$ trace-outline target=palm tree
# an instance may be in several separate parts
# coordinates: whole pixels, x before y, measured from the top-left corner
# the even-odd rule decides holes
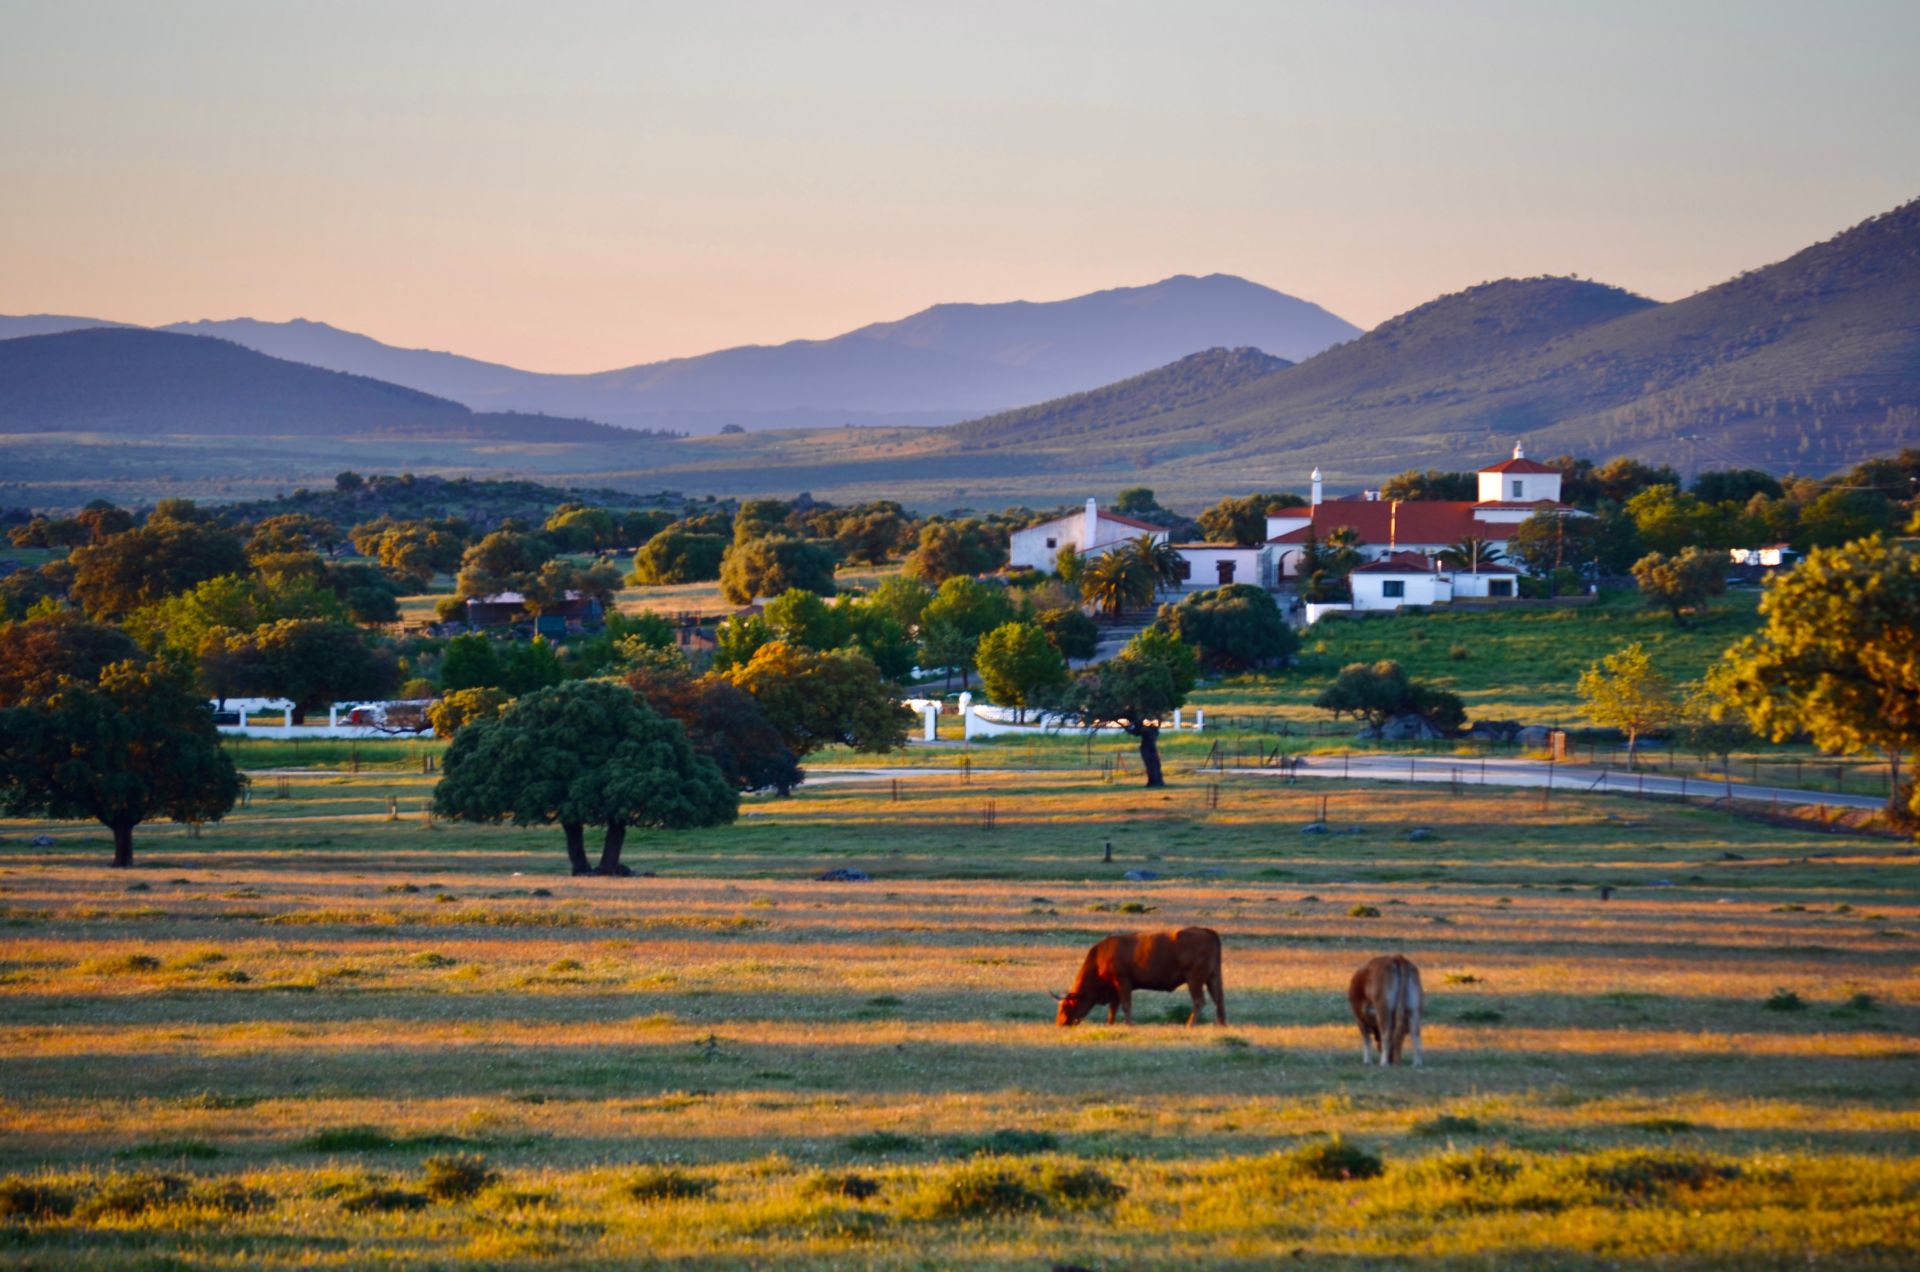
[[[1186,566],[1184,558],[1169,542],[1157,541],[1151,534],[1142,534],[1131,541],[1122,552],[1131,557],[1138,571],[1151,581],[1154,589],[1176,586],[1183,581]],[[1152,600],[1150,591],[1146,599]]]
[[[1504,553],[1492,541],[1476,536],[1469,535],[1438,553],[1441,562],[1453,568],[1469,570],[1477,573],[1481,567],[1497,564],[1504,560]]]
[[[1143,605],[1151,601],[1154,588],[1154,579],[1143,570],[1137,558],[1130,551],[1113,551],[1087,561],[1081,576],[1082,597],[1110,617],[1116,617],[1130,605]]]

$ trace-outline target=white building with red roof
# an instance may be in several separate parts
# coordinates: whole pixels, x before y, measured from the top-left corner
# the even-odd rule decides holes
[[[1323,499],[1320,469],[1311,474],[1311,504],[1267,516],[1268,541],[1274,548],[1279,579],[1297,577],[1297,560],[1309,534],[1323,542],[1342,528],[1351,528],[1362,543],[1362,553],[1372,561],[1412,554],[1428,558],[1469,537],[1485,540],[1505,554],[1514,527],[1542,510],[1579,514],[1561,501],[1561,473],[1525,457],[1523,445],[1516,445],[1512,457],[1477,473],[1479,499],[1472,501],[1420,500],[1385,500],[1375,490],[1333,500]]]
[[[1084,557],[1103,555],[1143,535],[1148,535],[1157,543],[1165,543],[1170,535],[1167,528],[1099,508],[1096,499],[1088,498],[1084,511],[1052,519],[1012,533],[1009,548],[1009,565],[1015,569],[1030,569],[1046,573],[1055,573],[1059,550],[1070,545]]]

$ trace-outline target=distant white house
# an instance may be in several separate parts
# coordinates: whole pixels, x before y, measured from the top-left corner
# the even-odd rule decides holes
[[[1030,569],[1046,573],[1055,572],[1059,550],[1071,546],[1084,557],[1103,555],[1143,535],[1148,535],[1157,543],[1166,543],[1170,534],[1166,528],[1099,508],[1095,499],[1088,498],[1083,512],[1060,517],[1014,532],[1010,539],[1009,562],[1013,569]]]
[[[1270,589],[1275,586],[1274,551],[1270,544],[1241,545],[1217,543],[1185,543],[1173,545],[1181,556],[1186,572],[1179,587],[1186,591],[1197,591],[1238,584]]]
[[[1753,548],[1733,548],[1729,550],[1731,562],[1736,566],[1771,569],[1780,567],[1791,562],[1796,555],[1789,544],[1779,543]]]
[[[1517,596],[1518,571],[1504,565],[1481,565],[1475,570],[1456,569],[1439,564],[1436,560],[1416,553],[1401,552],[1355,568],[1349,576],[1353,611],[1375,611],[1449,603],[1459,599],[1502,599]]]

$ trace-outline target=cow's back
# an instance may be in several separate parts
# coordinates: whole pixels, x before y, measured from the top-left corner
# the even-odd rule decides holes
[[[1171,932],[1139,933],[1107,939],[1114,941],[1115,970],[1125,967],[1133,986],[1152,990],[1169,991],[1184,987],[1192,981],[1208,982],[1219,974],[1221,942],[1217,933],[1210,929],[1193,927]]]

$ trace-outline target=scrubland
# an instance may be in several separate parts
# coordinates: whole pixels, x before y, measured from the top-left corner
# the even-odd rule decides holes
[[[0,1262],[23,1266],[516,1265],[1161,1266],[1912,1266],[1920,1256],[1920,860],[1910,843],[1762,824],[1678,804],[1508,791],[1287,786],[1268,777],[1199,778],[1180,765],[1164,793],[1061,770],[826,784],[746,804],[736,827],[630,840],[627,857],[652,878],[570,879],[556,830],[427,825],[420,811],[432,776],[397,770],[259,776],[250,806],[195,838],[170,825],[143,829],[134,871],[109,871],[103,834],[75,824],[0,823]],[[1223,932],[1229,1027],[1184,1029],[1185,995],[1138,995],[1135,1026],[1056,1028],[1046,991],[1064,989],[1090,942],[1112,931],[1189,923]],[[1385,950],[1412,956],[1426,978],[1425,1068],[1363,1069],[1343,990],[1353,966]],[[843,866],[872,875],[865,883],[815,879]]]

